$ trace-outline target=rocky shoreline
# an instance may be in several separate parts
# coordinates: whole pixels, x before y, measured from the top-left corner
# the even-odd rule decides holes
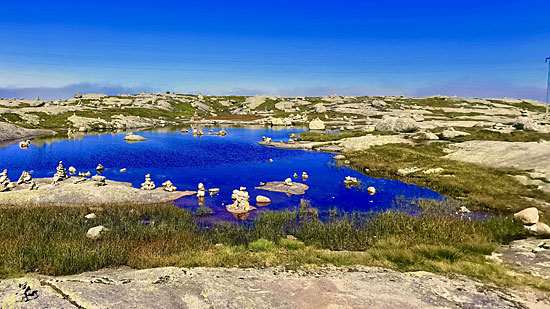
[[[67,207],[78,206],[97,206],[116,205],[169,203],[181,197],[194,194],[194,192],[187,191],[183,192],[179,191],[169,192],[162,190],[142,190],[135,188],[129,183],[105,180],[105,185],[98,186],[96,182],[89,178],[81,177],[72,177],[58,182],[57,186],[52,184],[52,178],[43,178],[33,179],[39,190],[31,190],[29,185],[19,185],[7,192],[0,193],[0,207],[28,207],[63,206]]]

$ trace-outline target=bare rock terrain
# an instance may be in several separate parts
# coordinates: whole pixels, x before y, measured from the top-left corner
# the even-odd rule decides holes
[[[237,308],[457,308],[542,308],[550,305],[547,296],[534,292],[502,290],[462,277],[451,278],[426,272],[400,273],[385,269],[369,267],[323,268],[307,271],[285,271],[280,268],[251,269],[189,268],[166,267],[153,269],[135,270],[126,268],[118,269],[107,269],[70,276],[54,277],[28,275],[24,278],[0,280],[0,303],[2,307],[25,308]],[[29,287],[25,293],[22,288],[24,283]]]
[[[38,136],[47,135],[53,134],[54,132],[50,130],[36,129],[28,129],[12,124],[0,122],[0,141],[12,140],[30,138]]]
[[[191,193],[185,192],[168,192],[161,190],[141,190],[132,187],[130,183],[126,183],[106,180],[106,185],[102,186],[97,186],[95,182],[89,179],[83,182],[75,184],[74,180],[80,178],[72,177],[62,181],[57,185],[52,185],[52,178],[33,179],[39,187],[38,190],[29,190],[29,185],[19,185],[11,191],[0,193],[0,206],[12,206],[16,207],[23,206],[93,206],[122,204],[159,203],[170,202]]]

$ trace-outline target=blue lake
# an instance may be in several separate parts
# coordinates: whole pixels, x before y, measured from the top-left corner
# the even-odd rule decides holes
[[[150,139],[144,142],[128,143],[123,140],[124,134],[87,135],[79,139],[35,138],[29,149],[21,149],[16,143],[0,149],[0,169],[8,169],[8,176],[15,181],[23,170],[34,170],[33,178],[52,177],[59,161],[63,161],[66,168],[73,166],[79,171],[89,171],[95,174],[95,167],[100,163],[106,168],[102,175],[112,180],[130,182],[138,189],[144,180],[144,174],[150,174],[157,187],[169,179],[180,190],[196,190],[199,182],[203,183],[206,189],[219,187],[220,193],[212,197],[207,194],[204,204],[215,211],[212,219],[235,220],[223,205],[231,204],[231,192],[242,186],[246,187],[251,197],[251,204],[255,206],[255,196],[262,195],[269,197],[273,203],[253,211],[249,218],[266,211],[281,210],[297,207],[302,199],[309,200],[312,206],[322,211],[335,208],[347,211],[375,211],[387,209],[397,197],[414,198],[444,198],[434,191],[397,181],[369,177],[346,167],[337,166],[332,154],[308,151],[271,148],[256,144],[266,135],[274,140],[288,140],[288,134],[303,131],[299,129],[273,129],[263,128],[223,128],[229,133],[225,137],[213,136],[195,137],[191,134],[182,134],[175,128],[165,128],[133,132]],[[306,183],[310,188],[305,195],[290,197],[283,193],[253,189],[261,182],[280,181],[292,176],[295,172],[300,176],[292,180]],[[193,196],[180,198],[174,203],[179,207],[195,210],[198,206],[198,199]],[[347,188],[343,183],[345,176],[357,177],[362,185],[358,188]],[[376,187],[377,193],[371,196],[365,191],[368,186]],[[302,182],[300,175],[305,171],[310,177]],[[126,167],[126,172],[119,171]]]

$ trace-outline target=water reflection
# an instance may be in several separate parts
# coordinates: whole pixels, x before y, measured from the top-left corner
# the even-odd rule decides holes
[[[347,211],[375,211],[387,209],[397,195],[409,198],[441,198],[436,192],[393,180],[371,178],[352,170],[332,159],[334,154],[298,150],[280,149],[258,145],[264,135],[276,140],[287,140],[289,134],[303,131],[295,128],[235,127],[224,126],[225,136],[215,135],[222,127],[194,126],[205,134],[194,137],[192,133],[193,126],[179,127],[165,127],[139,131],[139,135],[149,139],[141,143],[129,144],[124,141],[125,131],[113,133],[91,133],[76,135],[70,138],[60,136],[35,138],[24,152],[16,143],[0,149],[0,168],[7,168],[9,173],[18,176],[25,170],[34,170],[33,178],[52,177],[59,161],[76,168],[77,174],[89,171],[98,171],[108,179],[131,183],[139,189],[145,175],[150,174],[153,181],[159,184],[169,180],[181,191],[196,190],[198,183],[202,183],[209,194],[200,200],[195,196],[185,196],[174,203],[179,207],[195,210],[199,207],[208,207],[215,213],[204,220],[230,220],[255,217],[260,212],[293,209],[299,204],[302,198],[310,201],[311,205],[321,211],[336,208]],[[227,211],[225,205],[231,204],[232,190],[242,186],[249,188],[250,200],[255,201],[257,195],[264,195],[272,202],[252,212],[235,214]],[[255,189],[261,182],[283,181],[288,178],[307,184],[310,189],[303,195],[299,196]],[[344,183],[346,176],[356,177],[360,185],[347,187]],[[376,188],[376,194],[370,196],[368,187]],[[101,163],[102,169],[97,169]]]

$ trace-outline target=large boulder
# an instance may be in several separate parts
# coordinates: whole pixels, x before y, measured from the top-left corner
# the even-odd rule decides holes
[[[415,120],[409,117],[401,117],[385,116],[376,124],[375,129],[377,131],[381,131],[404,132],[414,132],[418,128],[417,124]]]
[[[323,121],[318,118],[316,118],[316,119],[310,122],[309,125],[309,129],[312,130],[325,130],[325,125]]]
[[[538,209],[535,207],[530,207],[518,212],[514,214],[514,218],[517,220],[521,221],[523,224],[528,225],[536,224],[539,220],[539,216]]]
[[[319,104],[315,104],[314,106],[317,113],[325,113],[327,110],[325,106],[321,103],[317,103]]]
[[[381,100],[374,100],[370,103],[372,107],[378,108],[382,108],[386,106],[387,105],[386,102],[385,102]]]
[[[524,116],[520,116],[514,120],[513,126],[517,129],[520,130],[534,131],[541,132],[546,132],[550,131],[543,125],[540,125],[533,119],[529,117]]]

